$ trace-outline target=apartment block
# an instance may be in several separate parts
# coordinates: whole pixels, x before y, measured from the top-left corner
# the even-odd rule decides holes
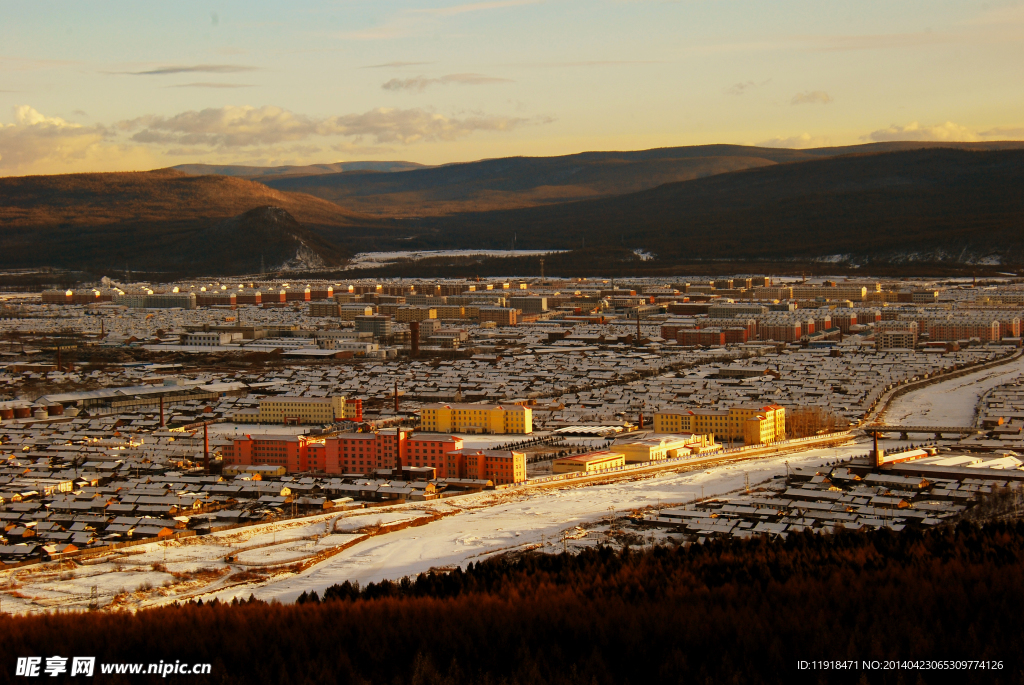
[[[448,404],[425,405],[421,410],[420,430],[428,432],[490,434],[532,434],[532,410],[528,407],[512,405]]]
[[[362,401],[357,399],[349,399],[341,397],[272,396],[260,400],[259,410],[244,409],[234,414],[233,421],[241,423],[317,424],[332,423],[339,420],[362,421]]]
[[[654,414],[654,433],[689,433],[712,436],[732,442],[742,440],[746,444],[763,444],[785,439],[785,409],[778,405],[752,405],[743,404],[721,409],[706,409],[702,408],[688,409],[683,408],[662,410]],[[757,417],[759,424],[755,431],[749,427],[747,421]]]
[[[489,307],[483,306],[478,308],[478,316],[480,323],[492,322],[499,326],[512,326],[517,325],[517,310],[513,308],[499,307]]]
[[[513,451],[469,449],[459,449],[446,452],[444,456],[446,463],[443,473],[448,478],[491,480],[496,485],[508,485],[526,482],[526,468],[525,453]]]
[[[309,316],[314,317],[340,317],[341,313],[341,307],[337,302],[311,302],[309,306]]]
[[[883,321],[875,324],[875,342],[877,350],[900,349],[915,350],[918,340],[918,324],[914,321]]]

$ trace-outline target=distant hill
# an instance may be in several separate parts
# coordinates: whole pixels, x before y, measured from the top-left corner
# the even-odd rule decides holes
[[[636,192],[675,182],[692,180],[736,171],[847,154],[922,149],[940,146],[934,143],[896,142],[843,147],[802,150],[725,145],[694,146],[631,151],[600,151],[553,157],[517,157],[485,160],[383,174],[357,172],[278,175],[259,177],[260,181],[279,190],[308,193],[364,214],[385,217],[410,218],[548,205]],[[954,143],[960,149],[1001,149],[1007,147],[1024,148],[1024,143]]]
[[[412,162],[396,161],[358,161],[296,166],[283,166],[267,167],[235,165],[183,164],[171,168],[190,175],[221,175],[259,179],[263,177],[271,177],[297,175],[309,175],[356,172],[392,172],[426,168],[425,165]]]
[[[52,266],[70,268],[154,270],[212,271],[219,274],[253,270],[262,249],[267,268],[294,258],[300,242],[327,264],[337,264],[347,252],[315,236],[361,224],[366,230],[375,223],[334,204],[311,196],[277,191],[248,180],[219,176],[193,176],[167,169],[149,172],[16,177],[0,179],[0,267]],[[277,207],[284,213],[246,215],[251,209]]]
[[[924,149],[833,157],[790,164],[778,164],[661,186],[636,193],[588,201],[514,210],[473,213],[425,219],[406,225],[413,230],[402,244],[414,249],[507,247],[515,234],[520,249],[622,248],[653,253],[662,263],[703,260],[752,260],[913,261],[1000,263],[1024,263],[1024,150],[963,150],[930,146]]]
[[[663,272],[679,264],[722,261],[864,263],[1024,264],[1024,143],[956,144],[889,143],[815,150],[709,146],[624,152],[594,152],[555,158],[509,158],[404,171],[264,177],[266,183],[220,175],[190,175],[170,168],[149,172],[0,178],[0,268],[49,266],[67,269],[154,271],[233,274],[256,271],[261,256],[267,270],[288,264],[331,269],[361,251],[488,248],[559,249],[576,251],[550,261],[578,260],[589,268],[609,268],[646,252],[656,256],[642,267]],[[533,260],[489,264],[489,269],[525,274]],[[339,193],[336,203],[298,190]],[[450,268],[438,262],[436,276]]]

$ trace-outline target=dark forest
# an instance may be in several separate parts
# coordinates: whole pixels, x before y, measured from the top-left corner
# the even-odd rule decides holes
[[[575,555],[526,555],[482,562],[461,570],[359,587],[345,582],[286,605],[273,602],[194,603],[129,613],[66,613],[27,617],[0,616],[2,667],[12,677],[17,656],[96,655],[99,663],[189,660],[213,663],[211,676],[96,676],[95,682],[333,683],[645,684],[650,683],[947,683],[951,673],[926,670],[798,671],[798,660],[970,659],[1003,662],[1000,670],[964,670],[955,674],[958,683],[1024,683],[1021,661],[1024,645],[1019,618],[1024,592],[1024,523],[996,522],[982,528],[969,523],[930,532],[795,534],[786,539],[714,540],[702,545],[619,551],[601,547]]]

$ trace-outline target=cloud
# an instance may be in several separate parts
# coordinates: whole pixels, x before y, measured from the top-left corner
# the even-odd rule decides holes
[[[408,144],[421,141],[453,140],[478,131],[507,131],[529,123],[545,123],[550,120],[478,114],[462,117],[448,117],[421,109],[401,109],[379,108],[364,113],[320,118],[309,117],[276,107],[227,106],[183,113],[171,117],[151,116],[117,123],[118,131],[133,132],[130,140],[145,145],[204,146],[211,148],[234,148],[276,144],[323,136],[335,136],[361,139],[368,137],[379,143],[399,143]]]
[[[419,66],[433,64],[430,62],[409,62],[398,61],[373,65],[368,65],[361,68],[367,69],[388,68],[397,68],[409,66]]]
[[[153,168],[153,158],[148,152],[119,144],[113,139],[113,132],[102,126],[87,126],[70,122],[58,117],[47,117],[26,104],[14,107],[14,123],[0,126],[0,174],[6,175],[34,173],[68,173],[78,171],[97,171],[130,168]]]
[[[831,96],[822,91],[810,91],[794,95],[791,101],[791,105],[810,104],[829,104],[834,101]]]
[[[192,82],[194,83],[179,84],[168,86],[170,88],[203,88],[226,89],[254,87],[252,84],[235,84],[227,83],[205,82]]]
[[[756,87],[756,84],[752,81],[749,81],[741,83],[737,83],[724,91],[728,94],[735,95],[742,95],[750,89]]]
[[[1003,140],[1019,140],[1024,139],[1024,127],[997,127],[985,131],[981,131],[979,135],[986,138],[993,138]]]
[[[432,85],[460,84],[465,85],[480,85],[512,82],[511,79],[501,78],[472,73],[446,75],[438,78],[429,78],[421,76],[405,79],[392,79],[381,85],[384,90],[411,90],[419,92]]]
[[[876,142],[903,141],[951,141],[972,142],[981,140],[981,136],[966,127],[948,121],[943,124],[928,126],[921,126],[919,122],[915,121],[905,126],[892,125],[885,129],[880,129],[872,132],[861,139]]]
[[[508,131],[529,123],[548,123],[553,120],[547,118],[535,119],[476,114],[463,118],[449,117],[419,109],[397,109],[379,108],[362,114],[334,117],[323,122],[319,127],[320,131],[357,138],[371,137],[378,143],[390,143],[399,142],[406,144],[423,141],[452,140],[466,136],[477,131]]]
[[[117,72],[120,73],[134,75],[167,75],[185,73],[234,73],[249,72],[259,70],[257,67],[242,65],[218,64],[199,64],[201,65],[181,66],[183,65],[162,67],[150,70],[131,72]]]
[[[801,149],[832,146],[829,138],[820,136],[812,136],[806,132],[800,135],[786,138],[776,137],[756,144],[761,147]]]
[[[735,84],[724,91],[726,94],[735,95],[742,95],[751,90],[768,84],[772,79],[768,79],[759,83],[751,80]]]

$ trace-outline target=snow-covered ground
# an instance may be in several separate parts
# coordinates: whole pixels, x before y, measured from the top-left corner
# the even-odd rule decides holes
[[[2,596],[4,610],[39,612],[57,605],[85,607],[94,586],[102,607],[118,596],[118,605],[127,608],[198,597],[228,600],[236,596],[291,601],[305,590],[318,590],[349,580],[365,583],[417,574],[435,567],[462,565],[507,551],[545,545],[549,552],[560,551],[562,532],[577,533],[576,526],[594,526],[614,513],[617,517],[648,506],[681,504],[702,496],[716,496],[743,488],[747,474],[752,485],[785,474],[788,467],[813,466],[867,452],[869,445],[864,441],[839,447],[813,450],[798,454],[686,472],[664,472],[603,485],[580,485],[563,488],[489,492],[447,499],[321,515],[297,520],[265,523],[201,537],[151,543],[128,549],[129,556],[77,568],[63,579],[51,568],[17,571],[17,587]],[[327,545],[341,544],[359,532],[384,524],[396,523],[441,514],[440,520],[367,538],[300,574],[282,570],[263,574],[259,566],[226,563],[225,556],[237,553],[246,564],[270,562],[288,564]],[[236,574],[251,570],[267,577],[240,581]],[[0,575],[0,590],[12,580],[11,571]],[[572,545],[593,544],[589,536]],[[897,441],[883,441],[886,447],[897,446]],[[320,536],[316,547],[312,536]]]
[[[466,564],[503,552],[546,544],[548,551],[561,551],[561,533],[578,526],[645,507],[684,503],[703,496],[719,495],[742,488],[748,473],[751,485],[786,473],[788,467],[817,466],[827,462],[865,453],[869,447],[865,441],[835,448],[812,450],[801,454],[684,473],[663,472],[652,477],[610,484],[525,492],[488,493],[437,502],[404,506],[423,513],[434,512],[450,514],[435,522],[368,539],[298,575],[285,576],[268,583],[230,588],[214,595],[225,601],[236,596],[246,598],[251,594],[266,600],[292,601],[304,591],[315,590],[321,593],[328,586],[348,580],[366,583],[418,574],[431,568]],[[901,443],[884,441],[890,447]]]
[[[897,398],[889,407],[882,418],[884,423],[894,425],[946,426],[973,426],[979,399],[987,391],[997,386],[1011,382],[1024,373],[1024,356],[1010,363],[935,384]]]

